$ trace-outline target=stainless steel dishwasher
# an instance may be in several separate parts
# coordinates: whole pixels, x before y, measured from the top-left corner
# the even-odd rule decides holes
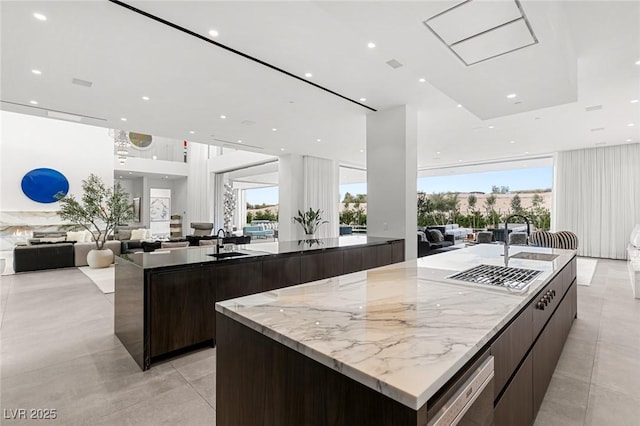
[[[458,374],[458,379],[444,391],[433,404],[433,409],[429,411],[428,426],[452,426],[456,425],[465,426],[489,426],[493,424],[494,418],[494,389],[493,385],[494,369],[494,357],[489,355],[487,351],[462,374]]]

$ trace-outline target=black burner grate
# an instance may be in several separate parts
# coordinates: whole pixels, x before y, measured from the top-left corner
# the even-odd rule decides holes
[[[483,264],[447,277],[447,278],[452,279],[475,283],[507,288],[517,290],[524,290],[542,271],[528,269],[490,265]]]

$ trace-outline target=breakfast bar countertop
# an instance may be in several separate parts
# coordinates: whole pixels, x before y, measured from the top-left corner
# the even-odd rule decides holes
[[[418,409],[511,320],[575,255],[576,251],[517,246],[511,248],[511,255],[521,252],[558,254],[554,260],[546,261],[518,258],[509,260],[509,267],[533,269],[542,271],[524,292],[510,292],[505,289],[445,279],[449,275],[482,264],[504,266],[501,246],[487,244],[475,246],[378,268],[216,303],[217,311],[413,409]]]

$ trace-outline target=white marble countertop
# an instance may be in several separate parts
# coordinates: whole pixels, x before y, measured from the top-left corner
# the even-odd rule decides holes
[[[487,244],[467,248],[365,271],[216,303],[216,310],[269,337],[413,409],[418,409],[456,373],[470,359],[575,255],[575,251],[513,246],[510,255],[522,251],[559,254],[554,261],[510,259],[509,266],[543,270],[524,293],[513,293],[480,285],[445,280],[444,277],[480,264],[504,265],[502,246]]]

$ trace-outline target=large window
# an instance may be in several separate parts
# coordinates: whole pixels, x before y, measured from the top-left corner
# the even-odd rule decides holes
[[[457,223],[462,227],[477,228],[497,227],[510,214],[521,214],[527,216],[538,229],[550,229],[550,213],[552,198],[553,167],[539,167],[465,174],[425,177],[418,178],[418,225],[422,226],[451,223]]]

